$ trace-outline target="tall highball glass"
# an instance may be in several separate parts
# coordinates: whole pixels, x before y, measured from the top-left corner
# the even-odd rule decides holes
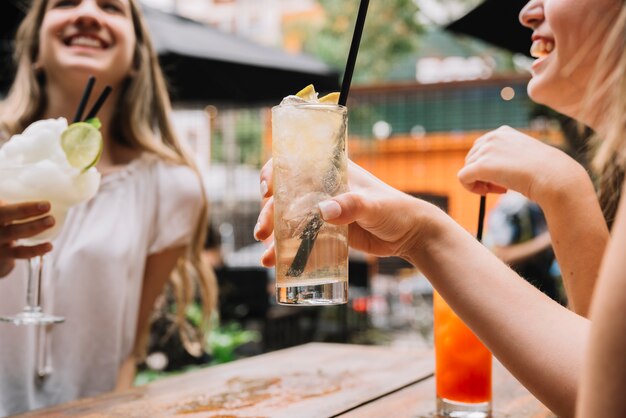
[[[328,224],[321,219],[318,207],[319,202],[347,191],[347,162],[346,147],[347,125],[347,108],[337,104],[289,102],[284,102],[272,109],[272,147],[274,174],[274,189],[275,223],[274,236],[277,259],[276,266],[276,294],[278,303],[289,305],[325,305],[346,303],[348,296],[348,227]]]
[[[435,378],[436,382],[437,411],[438,417],[469,418],[484,418],[491,417],[492,397],[492,356],[490,352],[452,310],[436,291],[433,296],[434,306],[434,329],[436,364]]]

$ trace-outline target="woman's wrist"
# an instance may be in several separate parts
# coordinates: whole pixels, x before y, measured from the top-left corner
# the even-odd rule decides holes
[[[595,190],[591,179],[584,167],[575,161],[572,165],[563,170],[559,170],[560,173],[569,173],[559,181],[552,184],[537,188],[538,190],[537,196],[533,198],[545,213],[553,211],[562,212],[564,206],[571,202],[579,205],[581,198],[588,197],[595,201],[597,200]]]
[[[419,199],[414,199],[418,204],[412,204],[409,214],[413,226],[411,235],[399,256],[419,267],[419,263],[422,258],[423,254],[428,254],[432,248],[439,248],[455,223],[443,210],[434,205]]]

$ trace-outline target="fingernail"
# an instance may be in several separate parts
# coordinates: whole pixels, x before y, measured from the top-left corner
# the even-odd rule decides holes
[[[37,209],[41,211],[48,211],[50,208],[50,204],[46,202],[42,202],[37,204]]]
[[[267,253],[267,251],[265,251],[261,256],[259,259],[260,266],[267,267],[266,263],[265,265],[265,260]]]
[[[266,181],[264,179],[260,184],[260,188],[261,196],[265,198],[268,192],[268,185]]]
[[[44,218],[43,222],[45,226],[51,226],[55,224],[54,218],[53,218],[49,216],[45,218]]]
[[[260,241],[260,240],[257,235],[259,230],[261,226],[259,222],[257,222],[254,228],[253,236],[256,241]]]
[[[332,200],[327,200],[319,203],[318,205],[323,219],[326,220],[331,220],[336,218],[341,215],[341,207],[336,201]]]

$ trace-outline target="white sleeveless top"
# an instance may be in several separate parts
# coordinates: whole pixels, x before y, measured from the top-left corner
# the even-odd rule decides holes
[[[148,255],[189,243],[201,209],[201,183],[189,167],[168,164],[146,153],[123,169],[103,177],[98,193],[91,201],[71,209],[62,232],[53,243],[54,249],[46,258],[46,273],[42,285],[44,311],[65,317],[65,322],[51,327],[47,334],[48,360],[54,371],[41,385],[36,383],[36,327],[0,323],[0,417],[113,390],[120,365],[129,355],[133,347],[145,264]],[[19,260],[14,270],[0,281],[0,315],[21,312],[26,299],[27,264]]]

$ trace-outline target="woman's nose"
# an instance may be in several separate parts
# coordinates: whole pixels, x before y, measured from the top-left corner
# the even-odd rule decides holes
[[[520,12],[519,17],[520,22],[522,25],[531,29],[535,29],[544,19],[544,15],[543,0],[530,0],[524,7]]]
[[[86,27],[97,27],[101,26],[100,15],[100,9],[98,5],[96,0],[82,0],[76,9],[76,14],[74,22],[77,26]]]

